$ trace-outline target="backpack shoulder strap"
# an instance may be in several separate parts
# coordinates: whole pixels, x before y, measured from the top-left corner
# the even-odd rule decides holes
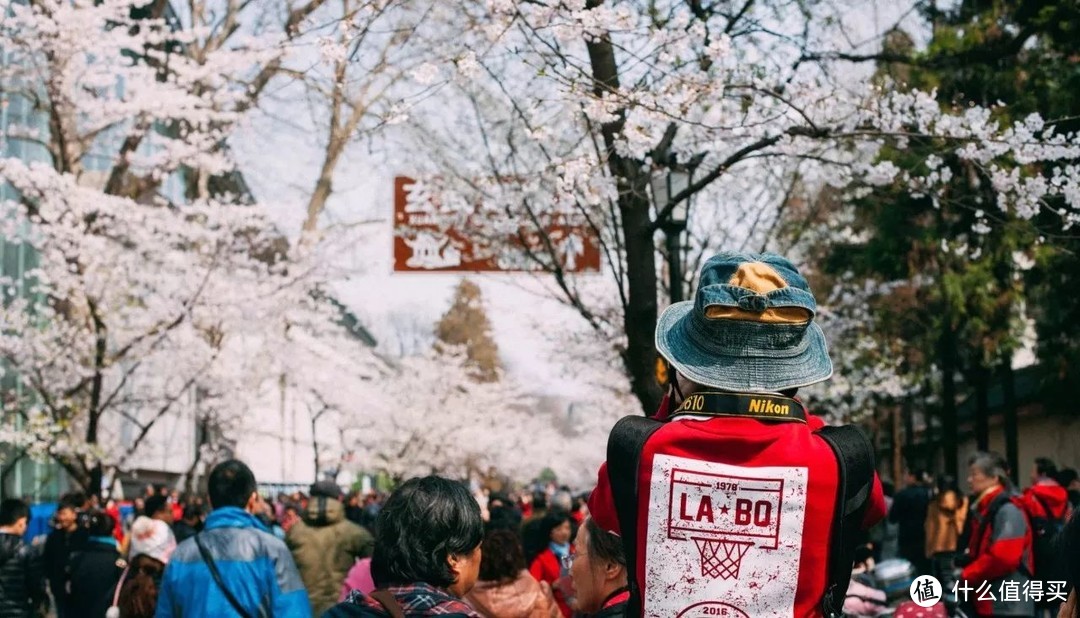
[[[1045,515],[1045,519],[1049,522],[1058,523],[1062,523],[1067,520],[1064,518],[1055,517],[1051,508],[1044,498],[1033,492],[1031,495],[1039,504],[1043,510]]]
[[[207,566],[214,581],[229,603],[241,618],[252,618],[251,614],[243,607],[226,585],[211,554],[202,541],[200,532],[193,537],[203,560]]]
[[[861,429],[853,425],[827,426],[816,432],[833,449],[838,465],[839,481],[836,510],[831,533],[827,586],[822,603],[825,616],[840,616],[854,561],[854,553],[872,489],[875,461],[873,449],[869,439]]]
[[[1013,504],[1024,518],[1031,530],[1034,540],[1034,531],[1030,520],[1030,516],[1023,504],[1012,496],[1007,495],[1007,492],[1003,492],[995,497],[988,507],[984,522],[984,526],[989,527],[992,535],[993,528],[997,516],[1001,509],[1007,504]],[[1031,579],[1035,576],[1028,567],[1025,561],[1022,558],[1020,564],[1018,571],[1027,578]],[[1031,550],[1033,553],[1034,549],[1032,546]]]
[[[642,601],[636,578],[637,555],[636,551],[638,512],[638,475],[642,451],[647,441],[664,423],[644,416],[629,416],[619,420],[610,433],[607,448],[607,470],[619,523],[626,561],[627,577],[630,594],[626,615],[635,618],[642,614]]]

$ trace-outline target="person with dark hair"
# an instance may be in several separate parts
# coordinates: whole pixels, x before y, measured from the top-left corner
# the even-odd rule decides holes
[[[943,581],[945,572],[950,570],[957,551],[960,536],[964,529],[969,505],[967,497],[961,493],[955,478],[945,475],[938,478],[936,494],[928,506],[925,524],[925,534],[926,538],[925,555],[931,562],[932,575]]]
[[[409,617],[446,616],[457,618],[483,618],[461,599],[475,586],[480,569],[483,523],[479,505],[462,484],[436,476],[409,479],[394,491],[380,510],[376,526],[377,531],[370,572],[377,589],[370,594],[355,591],[325,614],[325,618],[383,617],[402,614]]]
[[[548,540],[547,535],[541,529],[544,518],[548,512],[548,504],[547,495],[541,491],[535,491],[531,497],[531,501],[527,503],[528,509],[527,514],[520,525],[520,530],[527,563],[531,564],[532,560],[547,547]]]
[[[68,618],[75,616],[68,611],[66,595],[68,577],[67,569],[72,553],[81,549],[86,544],[87,530],[78,524],[79,513],[85,509],[88,501],[84,493],[72,492],[61,497],[53,519],[54,530],[50,532],[45,542],[42,554],[42,559],[50,591],[53,597],[57,618]]]
[[[569,618],[572,614],[569,597],[570,590],[564,590],[566,581],[567,571],[564,567],[564,559],[570,555],[573,532],[572,517],[565,511],[556,510],[547,512],[536,529],[537,536],[545,541],[546,545],[530,561],[529,572],[539,581],[552,586],[556,601],[563,616]]]
[[[1058,521],[1063,524],[1070,508],[1068,492],[1058,481],[1059,472],[1055,463],[1047,458],[1042,457],[1035,459],[1031,477],[1031,486],[1024,491],[1024,501],[1027,511],[1032,519],[1048,519]]]
[[[300,576],[286,545],[273,536],[255,516],[263,508],[254,475],[248,466],[237,460],[229,460],[215,466],[208,478],[208,492],[212,511],[207,519],[204,531],[181,543],[172,555],[162,577],[155,616],[159,618],[208,618],[222,616],[245,615],[272,618],[303,618],[311,615],[311,608]]]
[[[485,525],[486,532],[490,532],[494,530],[511,530],[520,540],[521,518],[521,513],[510,503],[489,508],[489,518]]]
[[[371,556],[374,542],[372,535],[363,527],[346,519],[344,506],[339,499],[341,489],[332,481],[320,481],[311,486],[311,498],[301,520],[290,527],[285,539],[302,577],[315,615],[320,615],[337,603],[342,585],[350,569],[357,560]]]
[[[1031,528],[1024,513],[1022,500],[1012,487],[1006,461],[1000,454],[989,452],[977,452],[969,460],[968,482],[975,497],[969,515],[972,520],[970,540],[966,555],[957,560],[962,567],[959,590],[976,590],[988,585],[991,590],[1000,591],[1005,587],[1021,590],[1026,590],[1033,569]],[[1031,595],[1021,595],[1018,600],[1004,600],[1004,595],[990,596],[966,592],[958,600],[974,604],[974,611],[977,616],[1033,616],[1035,608]]]
[[[1080,618],[1080,517],[1075,512],[1070,518],[1058,539],[1058,551],[1063,560],[1063,575],[1070,591],[1067,601],[1059,607],[1058,618]]]
[[[117,541],[113,535],[115,524],[113,517],[104,511],[96,510],[85,513],[83,527],[87,533],[87,540],[83,548],[72,553],[69,566],[68,598],[72,614],[96,618],[105,616],[107,610],[113,604],[114,592],[124,567]]]
[[[1056,479],[1061,486],[1066,489],[1070,504],[1073,510],[1080,508],[1080,476],[1074,468],[1062,468],[1058,473]]]
[[[926,539],[925,524],[931,498],[931,489],[924,484],[926,474],[922,471],[909,470],[905,472],[904,487],[896,495],[888,514],[888,519],[899,525],[898,546],[898,555],[914,564],[917,574],[927,574],[930,570],[929,563],[925,556],[926,548]]]
[[[534,491],[529,502],[529,512],[526,521],[533,520],[539,521],[547,514],[548,508],[548,499],[547,494],[543,491]]]
[[[365,510],[361,504],[361,495],[355,491],[348,494],[344,503],[344,510],[346,519],[356,524],[365,527],[372,522],[366,522]]]
[[[166,495],[156,494],[147,498],[144,502],[143,515],[149,518],[162,521],[171,526],[174,521],[172,508]]]
[[[595,618],[621,618],[625,615],[629,594],[625,555],[622,541],[618,536],[603,530],[591,519],[586,519],[574,542],[575,552],[565,558],[575,592],[574,609]]]
[[[496,529],[487,533],[483,542],[484,549],[477,584],[466,597],[466,601],[486,618],[558,618],[561,614],[549,587],[538,582],[525,568],[525,560],[520,540],[514,531],[507,529]]]
[[[173,524],[173,532],[177,542],[180,543],[201,531],[203,527],[205,512],[204,507],[200,504],[190,502],[184,506],[183,511],[182,518]]]
[[[7,618],[30,618],[47,605],[47,595],[42,563],[36,552],[22,540],[28,525],[30,511],[28,505],[20,499],[10,498],[0,501],[0,616]]]
[[[1034,466],[1030,477],[1031,485],[1023,492],[1023,504],[1031,526],[1033,539],[1034,567],[1033,579],[1041,581],[1045,590],[1053,582],[1060,581],[1062,566],[1057,553],[1056,538],[1065,525],[1071,507],[1067,490],[1056,480],[1059,472],[1055,463],[1050,458],[1041,457],[1034,459]],[[1049,601],[1044,598],[1036,602],[1039,614],[1056,614],[1060,604],[1059,600]]]

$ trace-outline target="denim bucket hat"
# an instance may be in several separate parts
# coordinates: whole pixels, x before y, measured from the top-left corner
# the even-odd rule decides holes
[[[823,332],[813,320],[817,309],[815,300],[806,280],[789,260],[774,254],[725,253],[710,258],[702,267],[695,299],[673,304],[664,311],[657,324],[655,344],[658,351],[676,370],[693,382],[726,391],[749,392],[773,392],[810,385],[829,379],[833,371]]]

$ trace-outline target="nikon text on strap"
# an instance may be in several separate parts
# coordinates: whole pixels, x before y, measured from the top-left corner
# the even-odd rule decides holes
[[[733,417],[748,417],[773,422],[797,422],[806,423],[807,415],[802,403],[792,398],[778,395],[733,393],[727,392],[700,392],[687,395],[680,406],[670,416],[691,415]]]

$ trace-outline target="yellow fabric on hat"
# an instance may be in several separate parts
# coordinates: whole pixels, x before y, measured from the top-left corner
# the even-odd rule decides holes
[[[737,307],[713,306],[706,307],[704,316],[708,319],[728,319],[781,324],[801,324],[809,321],[813,315],[807,310],[797,307],[768,308],[763,313],[747,311]],[[736,272],[729,281],[730,285],[741,287],[763,294],[786,287],[786,282],[773,268],[763,262],[748,262],[740,265]]]
[[[745,288],[763,294],[788,286],[783,278],[770,266],[761,262],[747,262],[740,265],[736,272],[729,281],[729,285]]]

